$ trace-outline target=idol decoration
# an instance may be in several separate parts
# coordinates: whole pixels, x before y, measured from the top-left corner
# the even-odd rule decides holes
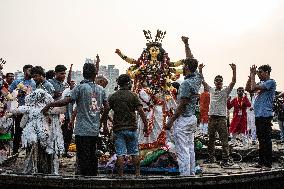
[[[174,63],[170,61],[168,54],[162,47],[162,40],[164,39],[166,32],[159,31],[158,29],[154,40],[150,31],[143,31],[147,41],[146,46],[138,60],[136,60],[125,55],[118,49],[116,49],[116,53],[124,60],[131,65],[127,70],[127,74],[134,80],[133,91],[138,94],[143,105],[144,110],[148,119],[148,124],[149,132],[145,136],[143,133],[143,124],[141,118],[138,119],[139,135],[139,145],[140,149],[147,149],[159,147],[165,145],[166,140],[165,127],[167,118],[173,111],[176,107],[176,104],[172,94],[173,87],[172,87],[171,83],[179,78],[180,74],[174,67],[180,66],[183,62],[179,61]]]

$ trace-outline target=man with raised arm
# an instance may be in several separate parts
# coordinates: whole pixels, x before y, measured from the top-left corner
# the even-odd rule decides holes
[[[210,92],[210,100],[209,111],[208,115],[209,115],[208,131],[209,139],[208,148],[209,158],[206,163],[213,163],[216,161],[215,154],[215,141],[216,137],[215,133],[218,132],[220,140],[222,144],[222,160],[221,165],[225,167],[230,166],[229,155],[228,134],[227,123],[227,101],[228,97],[232,90],[236,82],[236,65],[232,63],[230,66],[233,72],[232,82],[227,87],[223,87],[223,78],[221,75],[217,75],[214,80],[215,88],[210,87],[207,83],[203,80],[204,89]],[[203,64],[199,64],[199,71],[202,75],[202,70],[204,66]]]
[[[175,142],[177,157],[179,167],[179,171],[181,176],[187,176],[195,174],[195,161],[194,140],[194,136],[197,126],[197,119],[195,115],[196,104],[199,90],[201,85],[202,78],[196,71],[198,65],[198,61],[192,58],[188,58],[183,61],[183,73],[185,76],[185,80],[181,84],[179,88],[178,98],[178,106],[173,116],[169,118],[165,129],[170,130],[173,126],[174,143]]]

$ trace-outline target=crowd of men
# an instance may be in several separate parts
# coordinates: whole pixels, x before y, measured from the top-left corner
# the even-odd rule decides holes
[[[143,120],[145,135],[148,131],[148,124],[138,95],[131,91],[132,83],[131,78],[125,74],[120,75],[117,81],[119,89],[108,98],[104,90],[108,81],[103,77],[97,75],[98,71],[96,65],[91,63],[86,63],[83,67],[83,75],[84,79],[81,83],[76,85],[71,79],[71,66],[68,74],[65,65],[57,65],[54,70],[46,72],[41,66],[24,65],[23,69],[24,77],[20,79],[14,80],[14,73],[2,74],[0,106],[0,115],[4,125],[3,118],[12,119],[14,123],[11,128],[13,142],[12,153],[17,155],[22,144],[23,130],[28,129],[24,125],[34,120],[37,125],[46,120],[46,124],[53,125],[48,131],[35,129],[37,140],[29,144],[27,149],[32,153],[34,149],[38,150],[36,154],[42,154],[42,158],[36,156],[48,165],[43,168],[39,166],[31,168],[34,171],[58,174],[59,165],[58,158],[62,157],[71,157],[68,150],[73,134],[75,135],[77,166],[77,174],[93,176],[98,174],[97,144],[101,126],[104,132],[108,132],[107,123],[109,111],[113,110],[113,122],[114,144],[117,157],[118,174],[123,176],[123,157],[130,154],[134,163],[136,176],[140,175],[138,140],[137,135],[136,111]],[[257,136],[259,147],[259,160],[256,167],[272,168],[272,143],[271,138],[272,120],[275,115],[273,104],[275,100],[276,82],[270,77],[271,69],[269,65],[256,66],[252,65],[249,72],[249,78],[245,87],[238,87],[237,96],[231,99],[230,94],[236,83],[236,64],[230,64],[232,71],[232,79],[227,87],[223,87],[223,76],[217,75],[214,80],[215,87],[208,86],[203,75],[204,64],[198,64],[197,59],[189,58],[184,60],[183,70],[184,78],[178,89],[177,100],[178,106],[173,115],[169,118],[165,129],[173,131],[174,140],[180,175],[195,175],[195,161],[194,138],[197,129],[196,102],[200,98],[200,125],[201,131],[209,136],[208,149],[209,158],[205,162],[210,163],[216,162],[215,153],[215,140],[218,135],[222,145],[222,160],[221,165],[226,167],[232,165],[229,150],[229,134],[233,141],[239,133],[245,140],[247,135],[252,136],[252,144],[256,143]],[[282,142],[284,139],[283,126],[284,118],[283,103],[277,111]],[[25,114],[32,114],[31,109],[40,107],[40,113],[47,118],[30,115],[25,120]],[[51,141],[52,151],[47,151],[41,144],[46,140]],[[233,108],[233,117],[228,130],[228,111]],[[19,107],[30,107],[19,113],[11,109],[22,109]],[[18,105],[13,107],[13,95],[16,95]],[[65,107],[65,110],[55,110],[55,107]],[[199,94],[202,84],[205,92]],[[37,135],[39,133],[46,134],[46,138]],[[282,98],[284,94],[280,93],[276,98]],[[257,74],[260,82],[255,82]],[[6,147],[1,143],[1,150]],[[64,120],[61,119],[61,114],[64,114]],[[245,90],[249,93],[249,97],[245,94]],[[4,65],[0,65],[1,71]],[[9,116],[8,113],[14,114]]]

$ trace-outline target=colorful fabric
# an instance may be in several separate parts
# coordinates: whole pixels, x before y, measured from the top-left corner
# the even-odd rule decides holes
[[[0,140],[8,140],[12,139],[12,137],[11,133],[7,133],[5,134],[0,134]]]
[[[200,94],[200,101],[199,99],[200,105],[200,122],[203,123],[208,123],[209,116],[208,115],[209,110],[210,98],[210,93],[208,92],[204,92]]]
[[[233,118],[230,125],[229,132],[233,134],[239,134],[241,133],[246,134],[247,130],[247,108],[251,106],[251,104],[246,96],[242,97],[237,97],[233,99],[234,100],[228,102],[228,109],[234,108],[233,113]]]
[[[23,79],[17,79],[19,80],[14,80],[9,87],[9,91],[12,93],[14,90],[18,90],[18,101],[19,105],[24,105],[25,103],[25,99],[26,95],[30,93],[31,91],[36,89],[36,85],[35,81],[31,79],[27,80]]]
[[[144,127],[143,121],[142,120],[139,115],[138,120],[138,129],[139,147],[140,149],[144,149],[157,148],[157,147],[165,145],[166,139],[166,134],[165,130],[166,118],[168,116],[168,112],[172,109],[176,109],[176,104],[173,98],[167,100],[165,99],[157,101],[153,106],[152,102],[153,100],[149,94],[143,89],[142,88],[139,92],[139,98],[141,99],[145,114],[148,120],[148,122],[149,136],[145,136],[143,131]]]
[[[159,149],[155,151],[146,156],[140,163],[140,166],[146,166],[150,165],[150,164],[155,162],[161,155],[166,153],[167,151],[160,149]]]

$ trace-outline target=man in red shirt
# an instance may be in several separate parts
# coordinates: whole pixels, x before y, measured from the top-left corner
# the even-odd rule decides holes
[[[247,108],[252,106],[250,102],[246,95],[244,95],[244,89],[243,87],[239,87],[237,90],[237,94],[238,96],[228,101],[228,109],[234,108],[233,113],[233,118],[230,125],[229,131],[232,135],[233,139],[234,142],[237,135],[240,134],[243,140],[244,145],[246,141],[246,137],[245,136],[247,132]]]

